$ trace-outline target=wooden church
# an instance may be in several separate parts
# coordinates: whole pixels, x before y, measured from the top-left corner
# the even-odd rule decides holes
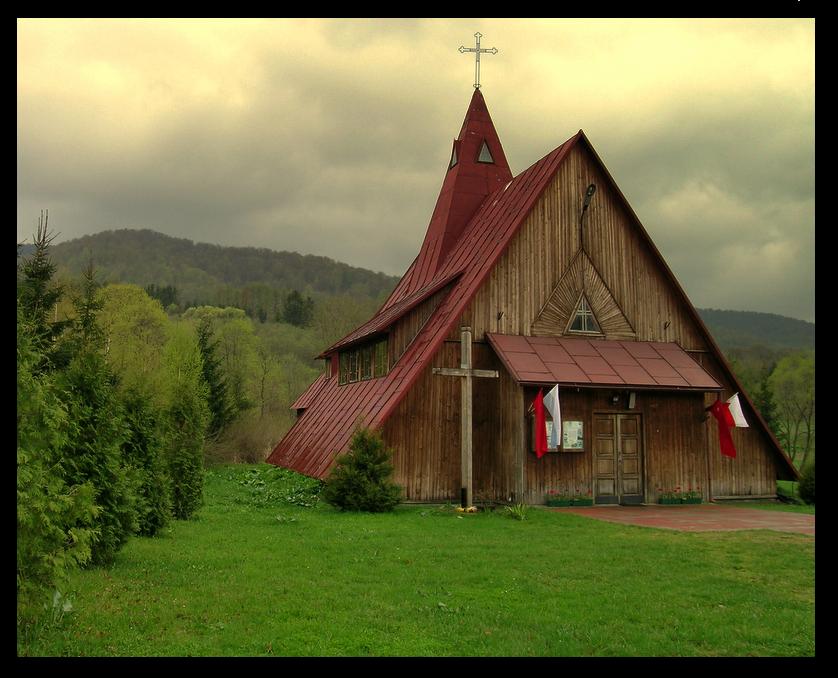
[[[420,251],[382,308],[367,322],[321,353],[326,369],[292,405],[299,417],[266,461],[324,479],[359,424],[379,430],[394,453],[395,481],[404,488],[406,501],[507,502],[543,503],[548,492],[591,495],[597,504],[656,503],[661,491],[699,489],[704,500],[775,497],[777,479],[797,479],[798,473],[751,402],[690,301],[582,130],[513,178],[481,91],[475,87]],[[562,426],[556,446],[536,456],[532,405],[540,389],[545,392],[558,384]],[[722,456],[717,423],[705,408],[738,392],[748,427],[732,429],[736,457]]]

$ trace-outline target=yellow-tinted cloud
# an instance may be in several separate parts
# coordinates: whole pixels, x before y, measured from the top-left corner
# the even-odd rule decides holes
[[[689,261],[676,268],[679,243],[693,243],[698,229],[740,230],[776,264],[778,281],[793,261],[772,253],[756,223],[782,240],[812,241],[815,226],[810,206],[814,189],[814,19],[718,19],[714,20],[490,19],[67,20],[23,19],[18,21],[18,239],[28,238],[40,207],[48,207],[64,239],[106,228],[142,226],[197,240],[313,252],[395,274],[405,270],[421,242],[471,90],[474,57],[456,52],[459,45],[473,46],[475,31],[483,33],[482,46],[501,50],[482,59],[482,88],[514,173],[520,172],[583,127],[652,236],[661,238],[688,293],[704,289],[701,274]],[[802,281],[796,292],[813,319],[813,288]],[[748,309],[749,299],[731,302]]]

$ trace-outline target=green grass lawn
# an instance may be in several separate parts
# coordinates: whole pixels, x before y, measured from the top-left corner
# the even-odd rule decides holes
[[[18,644],[20,654],[88,656],[180,655],[371,656],[396,655],[487,656],[814,656],[814,539],[781,532],[685,533],[605,523],[562,512],[530,510],[525,521],[512,520],[501,510],[462,516],[445,507],[404,506],[389,514],[349,514],[321,505],[309,508],[289,503],[304,495],[285,493],[271,466],[224,466],[207,472],[206,503],[197,520],[175,523],[163,537],[131,539],[110,569],[92,569],[74,575],[67,590],[75,609],[24,647]],[[255,477],[268,478],[266,486],[252,481]]]
[[[815,506],[802,504],[789,504],[773,501],[732,501],[723,503],[724,506],[731,506],[741,508],[752,508],[779,511],[791,512],[815,515]]]

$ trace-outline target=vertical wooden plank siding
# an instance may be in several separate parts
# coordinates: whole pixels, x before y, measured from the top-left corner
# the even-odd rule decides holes
[[[674,394],[636,391],[635,409],[628,410],[624,401],[615,406],[610,399],[612,391],[593,389],[566,389],[561,392],[562,415],[565,420],[580,420],[584,422],[584,450],[580,452],[564,452],[550,453],[538,460],[533,450],[532,441],[528,439],[526,462],[527,499],[528,503],[543,503],[545,494],[552,490],[564,494],[586,494],[592,490],[593,466],[593,413],[640,413],[642,422],[643,478],[645,501],[651,503],[658,501],[659,489],[670,490],[676,488],[701,490],[707,501],[707,476],[705,450],[703,444],[703,398],[701,393]],[[525,388],[525,404],[529,404],[535,395],[536,389]]]
[[[390,366],[395,364],[415,337],[450,290],[451,285],[447,285],[418,305],[395,323],[390,333],[389,343],[390,345]]]
[[[408,501],[459,501],[460,483],[460,379],[432,374],[432,367],[453,367],[459,364],[460,342],[446,341],[435,358],[384,425],[383,434],[388,444],[394,448],[395,481],[404,487]],[[477,368],[499,370],[500,379],[474,379],[473,384],[473,472],[475,501],[509,501],[515,487],[515,457],[519,447],[516,436],[520,435],[519,418],[524,417],[519,386],[506,372],[490,347],[485,344],[473,344],[473,362]]]
[[[639,341],[676,341],[685,349],[706,349],[692,318],[681,306],[664,274],[659,270],[653,256],[636,233],[632,222],[583,148],[580,144],[573,148],[500,260],[464,313],[463,318],[473,329],[475,339],[481,339],[486,331],[532,335],[532,325],[579,250],[579,215],[585,189],[591,183],[597,184],[597,192],[585,216],[586,252],[617,304],[631,324]],[[593,283],[593,293],[602,294],[601,285],[588,274],[587,281]],[[503,311],[502,323],[497,322],[497,314]]]
[[[737,454],[736,458],[730,458],[721,454],[719,440],[717,420],[708,414],[706,422],[706,447],[710,462],[712,478],[712,493],[717,497],[758,495],[776,495],[777,462],[775,455],[765,453],[767,442],[765,434],[753,427],[732,429],[732,435]],[[724,401],[734,394],[734,386],[725,379],[720,366],[710,355],[705,354],[702,358],[703,367],[726,389],[720,396]],[[755,415],[744,400],[739,398],[746,420],[753,425],[756,421]],[[706,394],[704,406],[709,406],[715,401],[716,395]]]
[[[578,264],[597,301],[605,307],[621,310],[624,322],[613,312],[615,338],[628,339],[633,332],[638,341],[672,341],[704,358],[704,367],[727,388],[718,366],[710,358],[700,331],[636,230],[633,222],[581,143],[574,147],[508,247],[452,329],[448,339],[433,360],[431,366],[452,367],[459,363],[459,326],[470,325],[474,334],[474,367],[500,370],[500,379],[474,380],[474,499],[509,501],[520,485],[520,440],[530,442],[525,412],[535,392],[516,385],[485,342],[485,332],[529,335],[550,333],[536,321],[574,260],[579,261],[579,215],[586,186],[594,182],[598,189],[585,218],[585,242],[590,264]],[[645,501],[656,502],[659,489],[700,487],[706,501],[711,483],[713,496],[743,496],[775,493],[776,465],[763,434],[749,428],[733,432],[739,456],[734,461],[721,456],[714,421],[705,421],[705,398],[699,393],[653,392],[637,391],[635,412],[642,413]],[[395,448],[396,480],[405,487],[409,501],[457,500],[459,496],[460,379],[432,375],[429,365],[383,428],[386,441]],[[619,411],[610,402],[611,390],[570,389],[561,392],[563,417],[584,421],[586,441],[585,452],[550,454],[540,460],[527,448],[523,457],[524,501],[540,504],[549,490],[586,493],[591,488],[592,464],[590,437],[594,411]],[[445,289],[415,308],[391,332],[392,357],[399,356],[444,295]]]
[[[441,501],[458,499],[460,478],[460,415],[459,411],[460,393],[460,379],[432,374],[432,367],[453,367],[459,364],[459,342],[446,342],[384,425],[382,432],[386,443],[394,449],[394,481],[404,487],[407,501]]]

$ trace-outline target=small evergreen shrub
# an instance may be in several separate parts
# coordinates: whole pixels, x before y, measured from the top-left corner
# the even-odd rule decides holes
[[[343,511],[383,512],[392,511],[402,498],[402,489],[390,480],[394,469],[390,461],[392,457],[392,451],[386,447],[380,434],[360,427],[353,436],[348,453],[338,457],[336,465],[325,484],[321,495],[324,500]]]
[[[801,479],[798,488],[798,492],[801,498],[808,504],[815,505],[815,462],[813,461],[803,470]]]

